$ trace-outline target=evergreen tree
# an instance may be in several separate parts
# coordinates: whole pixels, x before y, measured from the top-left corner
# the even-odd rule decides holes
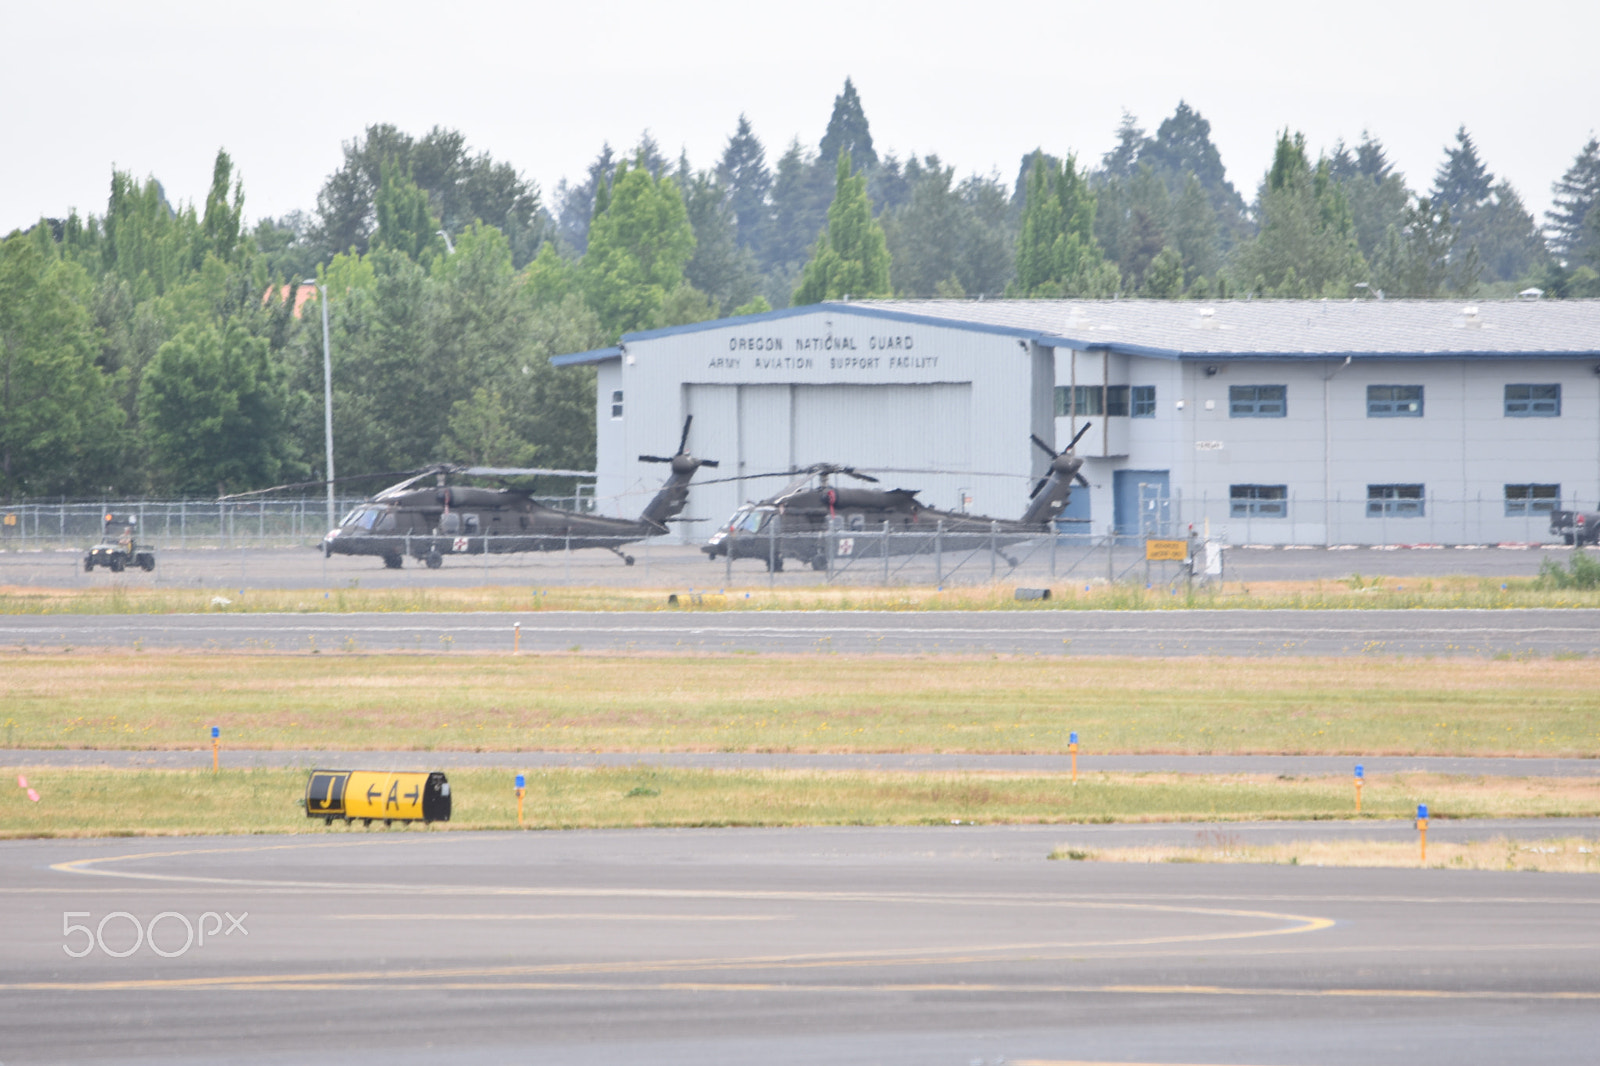
[[[763,145],[755,135],[746,115],[740,114],[735,133],[729,139],[717,168],[717,179],[725,190],[736,224],[736,238],[740,247],[754,251],[763,245],[769,213],[768,196],[772,187],[772,177],[766,165]]]
[[[1028,177],[1027,198],[1017,239],[1016,278],[1007,294],[1025,297],[1110,296],[1117,291],[1119,280],[1115,265],[1106,262],[1094,237],[1095,198],[1071,155],[1059,164],[1052,165],[1037,152]]]
[[[739,245],[737,228],[731,198],[713,173],[701,172],[691,176],[684,188],[687,214],[695,239],[694,253],[684,267],[684,279],[695,289],[704,294],[724,313],[749,301],[757,292],[757,278],[751,252]]]
[[[772,211],[764,254],[759,258],[763,272],[778,272],[790,264],[804,263],[810,246],[825,223],[833,185],[831,180],[825,183],[819,180],[825,169],[795,139],[776,163],[772,192]]]
[[[604,143],[596,158],[589,164],[584,181],[577,185],[569,185],[564,178],[557,186],[555,196],[556,210],[555,233],[564,246],[574,254],[581,254],[586,250],[590,221],[598,213],[596,199],[603,187],[609,184],[615,172],[616,159],[609,143]]]
[[[1146,164],[1167,183],[1169,195],[1180,195],[1190,173],[1195,175],[1208,195],[1217,217],[1223,252],[1230,248],[1248,232],[1243,198],[1227,179],[1220,153],[1210,138],[1210,123],[1181,99],[1174,113],[1160,124],[1155,134],[1139,151],[1138,162]]]
[[[1150,143],[1143,128],[1138,126],[1136,118],[1124,109],[1117,131],[1117,145],[1103,156],[1101,172],[1106,178],[1127,179],[1132,178],[1141,155]]]
[[[1364,130],[1362,140],[1353,153],[1341,142],[1337,144],[1329,160],[1330,173],[1342,186],[1350,207],[1358,245],[1364,257],[1372,262],[1391,227],[1399,229],[1406,225],[1406,212],[1410,197],[1402,176],[1395,171],[1380,143]]]
[[[877,168],[878,162],[867,120],[858,95],[851,79],[847,77],[842,91],[835,99],[827,128],[819,145],[818,166],[833,167],[841,153],[848,154],[860,169],[871,170]]]
[[[1436,298],[1450,291],[1469,295],[1476,285],[1480,270],[1475,249],[1464,246],[1460,239],[1460,227],[1452,220],[1449,204],[1421,197],[1407,206],[1402,226],[1390,228],[1374,260],[1372,279],[1375,288],[1391,297]]]
[[[834,200],[828,210],[828,226],[817,242],[815,254],[805,268],[802,280],[793,297],[794,305],[804,305],[842,297],[867,298],[891,295],[890,259],[883,230],[873,217],[864,175],[852,174],[850,152],[842,150],[838,157]]]
[[[1457,217],[1482,205],[1489,199],[1494,178],[1481,161],[1474,143],[1464,125],[1458,128],[1455,147],[1446,146],[1446,158],[1436,173],[1434,185],[1430,198],[1434,203],[1448,206]]]
[[[1278,139],[1273,164],[1262,187],[1260,202],[1261,230],[1256,237],[1239,248],[1234,268],[1240,284],[1254,288],[1260,295],[1287,297],[1346,296],[1356,282],[1366,280],[1367,268],[1356,241],[1353,220],[1341,185],[1333,177],[1331,162],[1324,156],[1313,170],[1306,155],[1304,135],[1285,132]]]
[[[1171,223],[1168,228],[1172,248],[1179,254],[1185,284],[1193,283],[1198,277],[1214,275],[1221,265],[1218,249],[1218,229],[1216,215],[1198,178],[1191,174],[1182,194],[1173,206]]]
[[[1591,136],[1561,179],[1553,184],[1553,205],[1546,215],[1551,248],[1571,269],[1585,263],[1600,267],[1600,213],[1596,209],[1600,204],[1600,141]]]

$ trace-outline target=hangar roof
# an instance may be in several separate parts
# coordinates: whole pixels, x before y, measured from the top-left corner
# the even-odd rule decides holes
[[[729,326],[772,321],[825,309],[831,312],[1012,335],[1048,346],[1110,351],[1172,359],[1197,358],[1279,359],[1348,356],[1359,358],[1521,357],[1600,358],[1600,300],[1365,300],[1309,300],[1189,301],[1125,300],[879,300],[835,302],[625,335],[623,343]],[[598,362],[621,356],[620,346],[555,358],[556,365]]]

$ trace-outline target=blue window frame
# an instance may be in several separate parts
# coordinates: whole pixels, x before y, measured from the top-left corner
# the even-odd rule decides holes
[[[1229,387],[1229,404],[1230,418],[1286,418],[1286,385],[1239,385]]]
[[[1423,416],[1424,389],[1422,385],[1368,385],[1367,390],[1367,417],[1400,417],[1419,418]]]
[[[1506,417],[1559,417],[1561,413],[1561,384],[1506,384],[1504,392],[1504,413]]]
[[[1383,484],[1379,485],[1368,485],[1368,496],[1367,517],[1423,517],[1425,513],[1424,484]]]
[[[1151,418],[1155,417],[1156,390],[1154,385],[1131,386],[1130,395],[1130,417],[1139,418]]]
[[[1287,516],[1287,485],[1254,485],[1230,485],[1230,517],[1241,518],[1283,518]]]
[[[1547,515],[1557,509],[1560,498],[1560,484],[1504,484],[1505,516]]]

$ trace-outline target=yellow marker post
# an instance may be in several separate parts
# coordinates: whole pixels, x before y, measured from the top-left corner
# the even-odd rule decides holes
[[[1354,771],[1355,799],[1355,812],[1360,815],[1362,807],[1362,789],[1364,781],[1364,767],[1360,764],[1356,764]]]
[[[520,654],[520,621],[514,622],[514,654]]]
[[[1069,751],[1071,755],[1071,769],[1072,781],[1075,786],[1078,776],[1077,764],[1078,742],[1078,734],[1074,731],[1069,733]]]
[[[1417,826],[1419,831],[1420,845],[1420,858],[1422,863],[1426,863],[1426,844],[1428,813],[1428,806],[1419,804],[1417,810]]]
[[[525,788],[525,775],[519,772],[515,777],[515,789],[517,800],[517,816],[519,827],[524,825],[523,810]]]
[[[219,727],[213,726],[211,729],[211,735],[213,742],[213,770],[214,774],[219,773],[219,759],[220,731]]]

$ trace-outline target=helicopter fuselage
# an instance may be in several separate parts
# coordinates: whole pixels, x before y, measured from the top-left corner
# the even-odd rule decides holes
[[[322,541],[326,554],[377,556],[395,568],[406,555],[424,561],[433,568],[444,556],[541,552],[598,547],[616,550],[621,544],[665,533],[667,527],[643,521],[588,515],[546,506],[515,490],[449,486],[417,489],[374,499],[355,508]]]

